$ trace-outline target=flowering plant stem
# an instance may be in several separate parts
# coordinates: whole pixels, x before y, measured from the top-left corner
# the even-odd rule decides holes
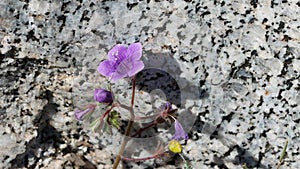
[[[125,133],[125,135],[122,142],[121,147],[119,151],[115,161],[113,165],[113,169],[117,169],[117,168],[122,157],[122,155],[128,142],[128,137],[132,128],[134,122],[134,118],[135,118],[133,109],[134,103],[135,90],[136,80],[134,75],[133,79],[132,96],[131,100],[130,115],[130,120],[127,126]]]

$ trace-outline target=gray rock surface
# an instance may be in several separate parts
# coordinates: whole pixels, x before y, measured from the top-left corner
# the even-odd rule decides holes
[[[113,136],[101,135],[88,129],[86,122],[76,122],[73,116],[74,107],[93,101],[93,90],[97,87],[103,87],[107,82],[97,71],[98,64],[105,59],[109,50],[117,43],[128,44],[140,41],[143,45],[143,59],[147,68],[156,67],[168,73],[173,78],[165,80],[171,84],[173,79],[179,86],[165,93],[159,90],[151,92],[140,86],[137,98],[143,100],[137,101],[138,109],[145,113],[152,108],[142,102],[154,96],[163,99],[177,98],[179,89],[181,101],[172,103],[179,108],[179,118],[189,133],[190,138],[184,146],[183,154],[194,168],[240,168],[244,165],[250,168],[275,168],[287,139],[289,142],[286,155],[281,168],[299,168],[300,124],[300,85],[299,81],[300,73],[300,3],[295,0],[268,0],[264,1],[246,0],[233,1],[223,0],[170,0],[166,1],[150,0],[144,1],[130,0],[126,1],[72,0],[5,0],[0,2],[0,66],[1,70],[0,81],[0,168],[110,168],[123,135],[116,131]],[[144,163],[123,162],[120,166],[126,168],[179,168],[184,165],[178,155],[165,159],[151,160]],[[119,93],[128,91],[128,81],[124,80],[113,87]],[[165,143],[173,131],[162,130],[162,134],[157,136]],[[139,77],[146,82],[152,80],[146,73]],[[147,156],[150,151],[140,150],[139,156]],[[130,148],[136,149],[133,144]]]

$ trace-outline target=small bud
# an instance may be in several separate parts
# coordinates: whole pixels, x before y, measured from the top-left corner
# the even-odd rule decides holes
[[[113,101],[113,96],[111,92],[103,89],[95,89],[94,94],[94,98],[97,102],[111,104]]]
[[[166,102],[164,106],[165,110],[172,110],[172,106],[170,102]]]
[[[88,114],[92,113],[95,109],[96,105],[92,104],[90,104],[83,106],[83,108],[81,109],[76,109],[74,115],[77,121],[78,120],[82,120],[84,116],[86,116]]]
[[[170,151],[174,152],[175,153],[181,153],[182,149],[182,145],[176,140],[172,140],[169,142],[169,146],[168,146]]]
[[[169,102],[167,102],[160,107],[161,112],[159,116],[157,117],[156,122],[158,123],[162,123],[169,119],[169,117],[174,115],[177,110],[178,109],[173,109],[172,106],[173,105]]]

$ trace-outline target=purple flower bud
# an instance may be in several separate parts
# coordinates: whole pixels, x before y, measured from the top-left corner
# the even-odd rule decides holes
[[[164,107],[166,111],[168,108],[169,111],[172,110],[172,106],[170,102],[166,102],[165,105],[165,107]]]
[[[103,89],[95,89],[94,94],[94,99],[98,102],[102,103],[106,103],[111,104],[113,101],[113,97],[111,92]]]
[[[186,132],[184,130],[181,124],[180,124],[178,120],[175,120],[175,133],[173,137],[170,139],[174,140],[178,140],[183,139],[188,140],[188,136]]]
[[[81,109],[76,109],[74,115],[76,119],[77,120],[81,120],[84,118],[82,117],[90,113],[92,113],[95,109],[96,105],[92,104],[87,104],[89,105],[83,106],[85,108]]]
[[[166,121],[167,119],[171,119],[171,122],[173,118],[174,118],[173,116],[174,114],[177,110],[178,109],[174,109],[173,110],[172,105],[170,102],[166,102],[166,103],[161,105],[159,108],[159,109],[161,112],[159,116],[158,116],[156,120],[158,124],[159,123],[162,123]],[[172,119],[171,117],[172,117],[173,117]]]

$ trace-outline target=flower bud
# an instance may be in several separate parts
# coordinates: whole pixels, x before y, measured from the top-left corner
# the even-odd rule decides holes
[[[111,104],[113,101],[113,96],[111,92],[103,89],[95,89],[94,94],[94,98],[97,102]]]
[[[157,117],[156,122],[158,123],[162,123],[169,119],[172,121],[173,121],[173,119],[169,117],[172,116],[173,116],[177,110],[178,109],[173,109],[172,106],[173,105],[169,102],[167,102],[161,106],[160,109],[161,111],[159,116]]]
[[[77,121],[78,120],[82,120],[84,116],[86,116],[88,114],[92,113],[95,109],[96,105],[92,104],[90,104],[83,106],[83,108],[81,109],[76,109],[74,115]]]
[[[170,139],[178,140],[183,139],[188,140],[188,135],[184,130],[182,126],[178,120],[176,119],[174,123],[175,125],[175,133],[173,137]]]

